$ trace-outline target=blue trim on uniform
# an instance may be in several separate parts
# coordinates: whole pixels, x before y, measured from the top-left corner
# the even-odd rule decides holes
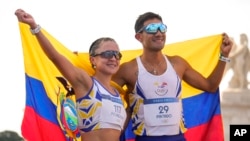
[[[168,103],[179,102],[179,99],[177,98],[156,98],[152,99],[146,99],[144,100],[144,104],[148,104],[161,103]]]

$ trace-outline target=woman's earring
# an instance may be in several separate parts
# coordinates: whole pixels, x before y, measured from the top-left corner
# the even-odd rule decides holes
[[[93,65],[93,68],[96,69],[96,65]]]

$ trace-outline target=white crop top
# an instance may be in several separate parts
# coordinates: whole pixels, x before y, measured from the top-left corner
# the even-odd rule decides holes
[[[88,94],[85,96],[77,100],[76,104],[76,108],[78,113],[78,128],[83,132],[88,132],[92,130],[95,130],[103,128],[111,128],[119,130],[122,130],[126,118],[126,114],[123,102],[118,92],[117,93],[116,95],[113,95],[106,89],[95,79],[93,77],[93,85]]]

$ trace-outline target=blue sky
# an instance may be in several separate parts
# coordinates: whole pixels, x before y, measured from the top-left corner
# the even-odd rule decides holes
[[[1,86],[2,90],[0,94],[0,109],[1,113],[0,122],[0,132],[4,130],[12,130],[21,133],[20,129],[25,103],[25,89],[24,70],[21,41],[19,31],[18,23],[14,13],[17,8],[21,8],[32,14],[40,25],[67,47],[73,51],[79,51],[86,52],[93,40],[102,36],[109,36],[115,38],[120,46],[121,50],[134,49],[141,48],[141,45],[134,39],[134,23],[139,14],[150,11],[160,14],[168,27],[167,38],[167,44],[226,32],[238,42],[239,34],[244,33],[250,36],[250,20],[249,16],[250,10],[250,1],[246,0],[174,0],[157,0],[153,1],[149,0],[128,0],[124,1],[110,0],[93,0],[89,1],[73,0],[52,0],[0,0],[0,44],[1,50],[0,54],[1,60],[0,78],[2,78]],[[226,87],[228,78],[223,78],[222,87]]]

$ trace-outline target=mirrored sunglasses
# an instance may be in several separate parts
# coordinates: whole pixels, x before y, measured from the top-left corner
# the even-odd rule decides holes
[[[118,60],[120,60],[122,58],[122,54],[118,51],[117,51],[107,50],[109,51],[100,52],[102,53],[92,55],[93,57],[98,56],[99,56],[106,59],[110,59],[114,57]]]
[[[161,33],[165,33],[167,30],[167,26],[165,24],[161,23],[152,23],[150,24],[149,24],[141,28],[137,33],[142,33],[140,32],[144,31],[149,34],[154,34],[158,32],[158,29]]]

